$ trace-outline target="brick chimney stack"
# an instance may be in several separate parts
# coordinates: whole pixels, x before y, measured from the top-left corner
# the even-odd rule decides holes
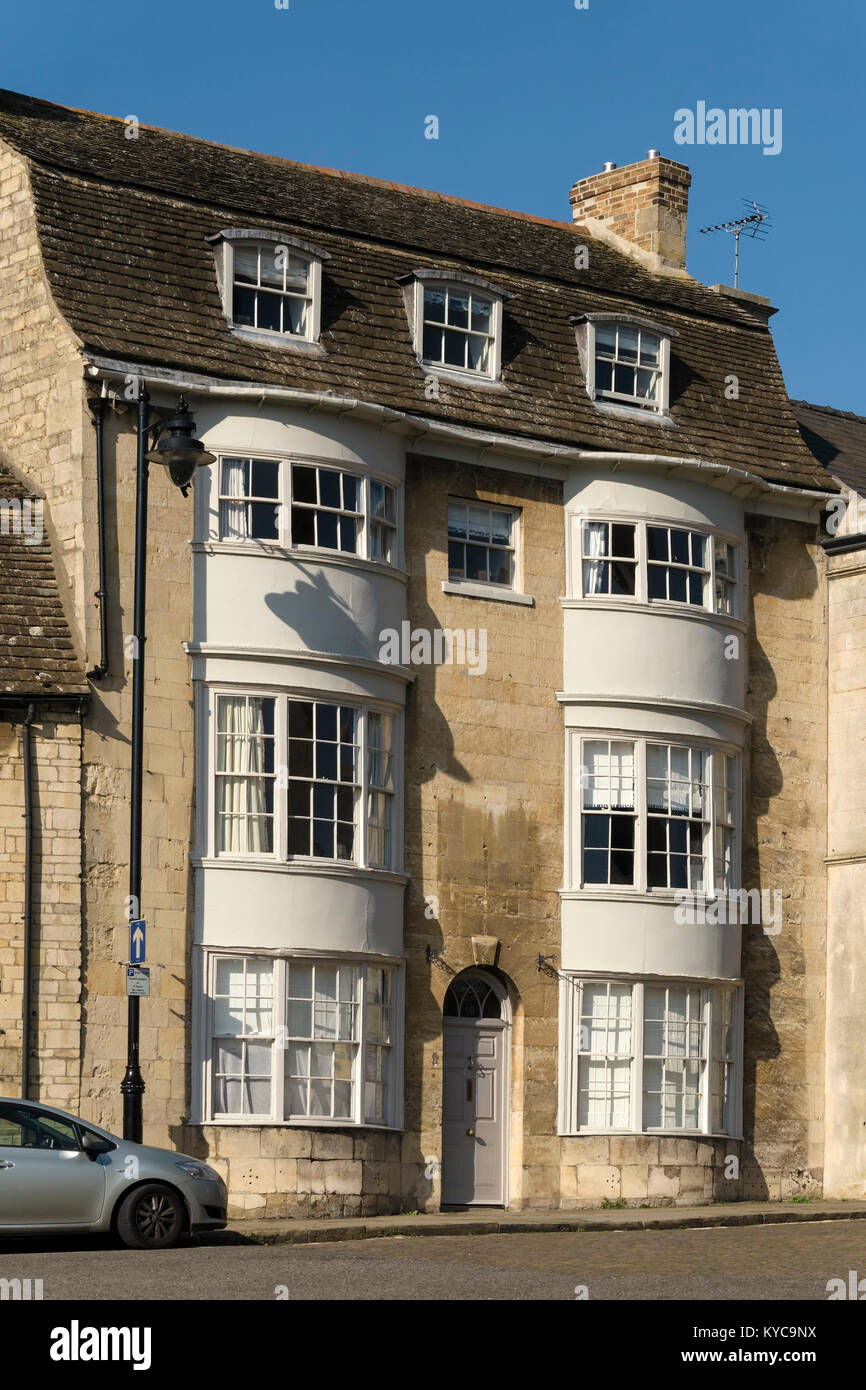
[[[617,246],[651,269],[671,274],[685,274],[686,229],[690,172],[686,166],[661,156],[658,151],[651,150],[645,160],[619,169],[615,164],[606,164],[603,172],[579,180],[569,192],[574,224],[585,227],[588,233]]]

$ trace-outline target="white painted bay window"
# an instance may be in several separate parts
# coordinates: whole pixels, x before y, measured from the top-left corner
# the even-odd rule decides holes
[[[213,848],[218,857],[295,861],[335,861],[366,868],[398,870],[401,838],[397,830],[397,713],[373,707],[304,696],[217,691],[213,695],[214,728],[213,777]]]
[[[223,456],[218,463],[218,535],[221,542],[267,541],[287,549],[312,548],[397,564],[398,545],[397,488],[383,480],[314,462],[272,458]]]
[[[206,1119],[225,1121],[392,1126],[400,1120],[397,1112],[400,1030],[396,1007],[402,981],[397,967],[376,962],[307,956],[265,957],[213,953],[205,962],[210,984],[207,1000],[207,1030],[211,1048],[205,1063]]]
[[[589,979],[567,974],[562,981],[561,1113],[560,1125],[562,1133],[621,1132],[737,1135],[740,1128],[741,987],[696,981]]]
[[[573,875],[575,886],[623,888],[644,892],[690,890],[697,894],[730,889],[734,886],[738,841],[739,757],[720,749],[659,741],[650,738],[624,739],[575,736],[573,747],[580,795],[579,828],[574,826],[575,853]]]
[[[738,617],[738,560],[739,546],[718,535],[688,527],[609,518],[581,518],[575,543],[575,597],[591,600],[618,599],[651,605],[678,605]]]

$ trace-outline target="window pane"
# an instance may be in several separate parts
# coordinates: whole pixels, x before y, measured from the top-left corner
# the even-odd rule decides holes
[[[446,329],[444,333],[444,350],[443,359],[446,364],[462,368],[466,366],[466,334],[460,333]]]
[[[612,535],[611,554],[620,558],[633,558],[635,554],[635,526],[628,524],[613,524],[611,528]]]
[[[689,564],[689,532],[672,529],[670,532],[671,560],[678,564]]]
[[[614,355],[616,348],[616,326],[609,324],[598,324],[596,327],[596,346],[597,350],[610,355]]]
[[[434,327],[425,326],[423,333],[422,355],[425,360],[432,363],[440,363],[443,359],[443,331]]]
[[[320,504],[327,507],[339,509],[341,505],[340,482],[340,473],[326,469],[319,469]]]
[[[280,332],[281,328],[281,297],[272,293],[260,292],[256,295],[257,305],[257,319],[256,326],[261,329]]]
[[[465,547],[466,555],[466,575],[468,579],[487,581],[488,577],[488,566],[487,562],[488,550],[483,547],[470,545]]]
[[[449,291],[449,302],[448,323],[455,328],[469,328],[469,296],[460,292]]]
[[[261,278],[261,284],[282,290],[284,288],[283,253],[278,253],[276,245],[261,248],[260,274]],[[277,262],[278,258],[281,264],[278,269]]]
[[[253,326],[255,317],[255,308],[256,296],[254,291],[236,286],[233,295],[233,309],[232,318],[234,323],[240,326]]]
[[[239,245],[234,248],[233,254],[234,266],[234,281],[254,285],[258,283],[258,251],[257,246]]]
[[[614,390],[621,394],[634,395],[634,369],[630,366],[624,366],[616,365],[614,368]]]
[[[618,341],[618,359],[623,362],[632,363],[637,361],[638,347],[638,331],[631,327],[624,325],[619,328]]]
[[[660,340],[654,335],[641,331],[640,352],[640,361],[643,366],[653,367],[658,365]]]
[[[489,348],[489,340],[471,335],[467,338],[468,350],[468,365],[471,369],[481,372],[488,372]]]
[[[634,595],[635,589],[636,566],[633,564],[623,563],[615,561],[609,566],[610,584],[611,593],[617,595]]]
[[[473,295],[472,300],[472,318],[471,327],[478,332],[489,334],[491,327],[491,313],[492,307],[490,302],[480,299]]]
[[[445,291],[441,289],[426,289],[424,296],[424,318],[444,325],[445,319]]]
[[[292,469],[292,481],[293,499],[299,502],[314,503],[318,500],[317,495],[317,469],[296,464]]]

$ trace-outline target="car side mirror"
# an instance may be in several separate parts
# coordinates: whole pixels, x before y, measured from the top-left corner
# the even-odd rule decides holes
[[[82,1137],[81,1145],[83,1150],[90,1159],[94,1160],[100,1155],[111,1151],[115,1146],[112,1141],[89,1131],[85,1131]]]

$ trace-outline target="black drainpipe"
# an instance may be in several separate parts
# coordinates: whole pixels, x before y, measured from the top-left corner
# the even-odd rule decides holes
[[[22,1098],[28,1099],[30,1074],[32,921],[32,831],[33,827],[32,796],[32,759],[31,728],[35,715],[35,705],[30,702],[22,726],[22,761],[24,788],[24,819],[25,831],[24,878],[23,967],[22,1044],[21,1089]]]
[[[93,419],[96,435],[97,509],[98,531],[99,587],[95,595],[99,600],[101,656],[99,664],[86,673],[89,679],[100,680],[108,673],[108,646],[104,496],[104,422],[108,401],[106,396],[94,396],[87,400]]]

